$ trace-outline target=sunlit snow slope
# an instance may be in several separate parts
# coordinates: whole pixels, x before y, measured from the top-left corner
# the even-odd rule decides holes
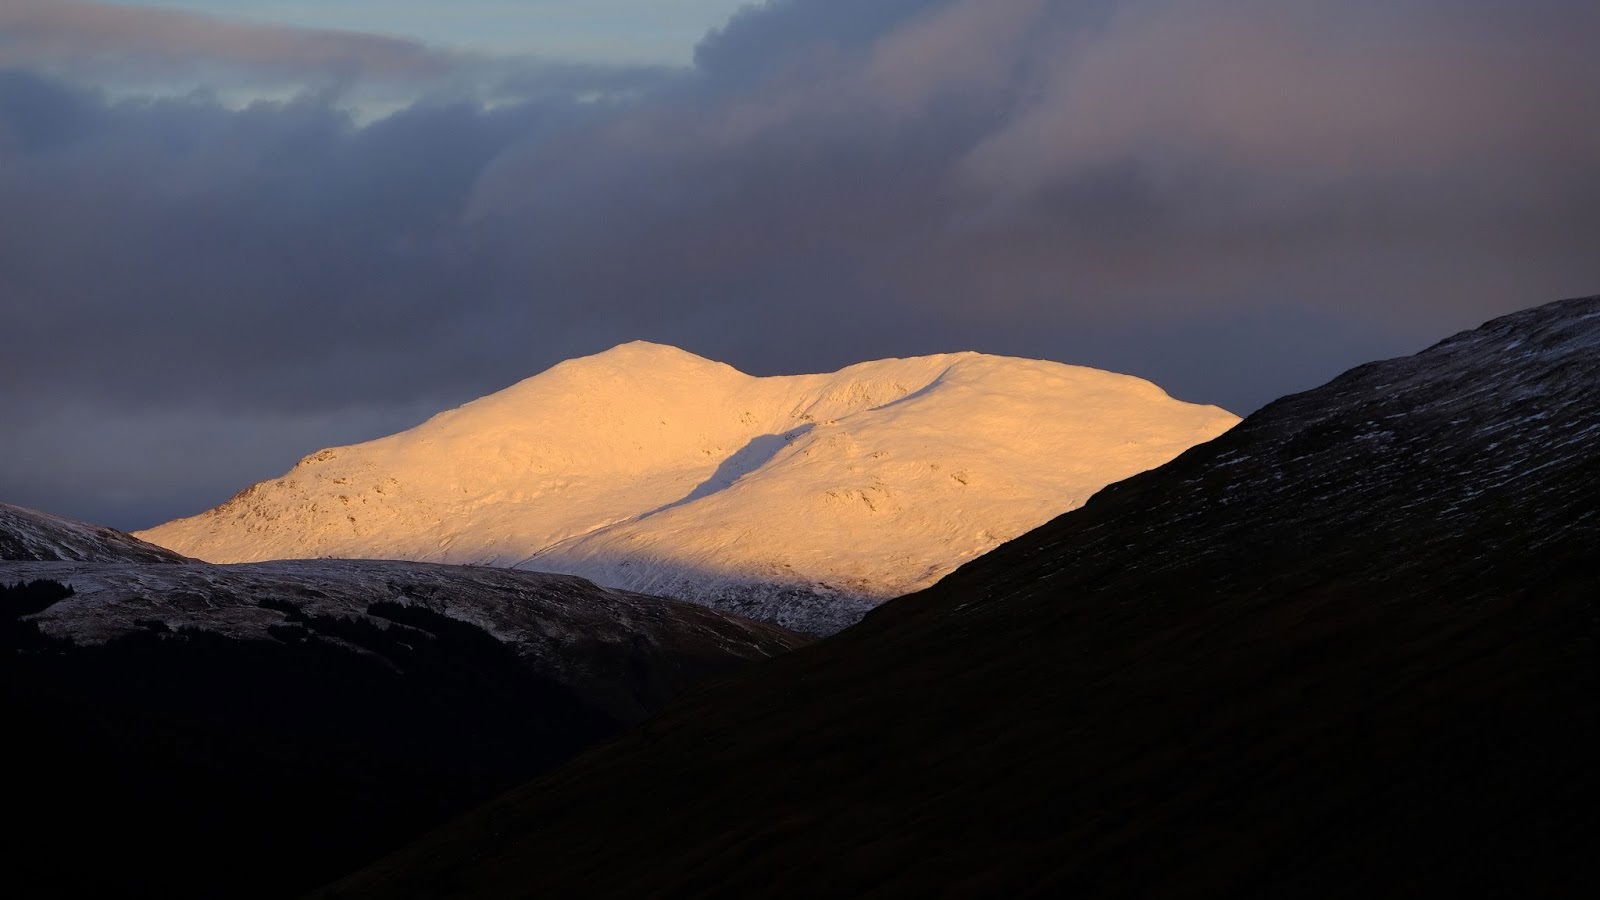
[[[605,585],[681,597],[795,627],[824,633],[845,626],[883,599],[926,586],[967,560],[1080,504],[1104,485],[1150,468],[1230,428],[1238,418],[1218,408],[1178,402],[1145,380],[1077,366],[968,353],[868,362],[824,375],[754,377],[672,347],[638,342],[568,362],[394,436],[310,455],[280,479],[257,484],[214,510],[139,533],[142,538],[201,559],[226,563],[302,557],[374,557],[511,566],[584,575]]]

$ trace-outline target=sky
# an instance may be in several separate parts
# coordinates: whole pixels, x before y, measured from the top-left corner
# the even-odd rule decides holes
[[[377,33],[403,37],[438,46],[485,53],[537,55],[554,60],[632,64],[686,65],[692,63],[694,47],[709,29],[727,20],[746,0],[173,0],[144,4],[120,2],[116,5],[158,7],[302,28]]]
[[[1600,288],[1600,6],[1589,0],[791,0],[758,4],[543,0],[107,3],[78,0],[0,0],[0,500],[130,529],[203,510],[319,448],[382,436],[579,355],[638,338],[673,344],[758,375],[831,370],[860,360],[969,349],[1095,366],[1147,377],[1181,398],[1246,412],[1370,359],[1409,353],[1495,315]]]

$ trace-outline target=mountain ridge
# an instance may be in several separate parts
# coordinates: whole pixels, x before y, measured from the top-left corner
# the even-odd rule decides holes
[[[1224,435],[1101,491],[1087,504],[963,566],[930,589],[881,605],[858,626],[678,703],[642,727],[487,805],[378,865],[325,889],[324,898],[418,897],[444,885],[456,897],[515,896],[530,883],[556,894],[980,896],[1269,897],[1585,895],[1600,830],[1599,622],[1593,549],[1600,535],[1600,297],[1560,302],[1488,322],[1412,356],[1359,366],[1319,388],[1273,402]]]
[[[609,586],[674,596],[819,634],[843,628],[883,599],[932,582],[956,565],[1082,501],[1105,483],[1156,464],[1238,421],[1222,409],[1179,402],[1148,381],[1087,368],[968,352],[866,362],[825,374],[756,377],[667,345],[635,342],[566,362],[388,438],[309,454],[284,476],[254,485],[214,510],[138,533],[142,537],[201,558],[234,562],[300,557],[377,557],[521,567],[578,574]]]
[[[0,561],[46,561],[183,563],[193,561],[182,555],[108,527],[89,524],[23,507],[0,502]]]

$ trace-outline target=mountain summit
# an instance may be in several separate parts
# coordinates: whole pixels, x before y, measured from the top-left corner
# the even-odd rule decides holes
[[[311,454],[283,477],[255,485],[214,510],[139,533],[144,539],[211,562],[245,562],[294,557],[374,557],[518,567],[582,575],[604,585],[684,598],[813,632],[837,631],[886,598],[928,586],[960,564],[1086,501],[1100,487],[1155,466],[1231,428],[1238,418],[1218,408],[1179,402],[1148,381],[1088,368],[969,352],[861,363],[830,374],[757,377],[673,347],[635,342],[571,361],[388,438]]]

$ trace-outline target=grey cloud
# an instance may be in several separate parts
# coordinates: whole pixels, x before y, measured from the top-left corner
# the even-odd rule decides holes
[[[1354,7],[1340,12],[1337,28],[1329,26],[1323,4],[1249,2],[1216,4],[1207,16],[1190,15],[1191,5],[1137,4],[1079,52],[1055,56],[1038,80],[1035,100],[973,152],[968,164],[984,189],[1031,195],[1074,172],[1133,157],[1170,164],[1245,170],[1252,178],[1288,176],[1298,181],[1413,174],[1444,164],[1456,168],[1496,164],[1510,157],[1545,166],[1585,165],[1595,156],[1597,132],[1573,114],[1600,98],[1591,43],[1565,29],[1550,33],[1510,34],[1473,20],[1437,15],[1422,23],[1407,23],[1404,3],[1388,9]]]
[[[754,81],[773,69],[786,67],[795,55],[819,49],[859,50],[906,21],[953,0],[880,0],[868,4],[846,0],[779,0],[758,5],[754,3],[741,9],[727,23],[709,33],[695,50],[697,68],[730,85]]]
[[[579,102],[524,104],[488,112],[463,104],[414,107],[362,128],[317,96],[233,112],[201,99],[108,103],[97,95],[14,73],[0,76],[0,137],[9,134],[13,151],[0,158],[0,226],[8,238],[0,249],[8,310],[28,310],[14,319],[12,337],[41,346],[53,338],[70,338],[90,359],[51,355],[28,364],[34,376],[50,384],[123,400],[293,405],[325,403],[315,367],[334,355],[353,367],[347,378],[376,379],[396,394],[424,389],[440,364],[418,349],[413,340],[421,334],[448,335],[448,323],[475,300],[474,236],[456,227],[462,203],[482,166],[509,142],[567,128],[593,113]],[[243,395],[218,372],[258,385]],[[138,377],[118,377],[116,368],[130,365]]]
[[[474,70],[517,82],[514,102],[489,108],[445,94],[366,125],[353,121],[327,92],[232,111],[202,97],[122,102],[32,71],[0,75],[0,316],[10,333],[0,364],[0,422],[15,423],[1,443],[0,495],[132,527],[208,503],[322,445],[376,435],[526,376],[560,359],[634,338],[668,341],[756,372],[823,370],[867,358],[966,349],[1054,358],[1149,376],[1182,397],[1246,410],[1369,358],[1400,353],[1509,309],[1600,289],[1600,169],[1599,14],[1590,2],[1446,0],[1375,2],[932,0],[874,3],[795,0],[749,9],[704,42],[695,72],[548,67]],[[154,450],[173,432],[239,463],[202,468]]]
[[[1387,319],[1373,330],[1415,329],[1446,314],[1468,317],[1516,302],[1479,290],[1429,290],[1418,272],[1472,271],[1458,281],[1585,289],[1595,266],[1572,248],[1592,234],[1596,121],[1600,66],[1587,49],[1600,31],[1585,4],[1542,2],[1509,30],[1496,6],[1441,3],[1354,4],[1266,2],[1066,4],[1021,0],[926,4],[882,34],[855,7],[817,1],[773,7],[773,20],[809,23],[800,33],[852,34],[858,53],[829,57],[823,70],[787,66],[794,53],[776,30],[747,41],[746,58],[769,60],[770,69],[702,102],[645,111],[590,136],[570,161],[539,152],[503,156],[481,185],[479,206],[545,222],[576,195],[604,201],[609,185],[693,184],[695,199],[657,210],[645,189],[627,201],[633,230],[659,212],[661,226],[706,211],[703,230],[675,226],[673,240],[727,248],[785,270],[780,283],[795,284],[783,247],[876,261],[861,273],[881,296],[907,298],[946,316],[1062,317],[1082,322],[1124,321],[1166,311],[1177,295],[1209,314],[1249,311],[1265,304],[1325,302],[1312,278],[1342,277],[1354,252],[1385,264],[1372,285],[1339,302],[1350,316]],[[708,277],[683,273],[644,276],[644,260],[633,281],[671,285]],[[1403,283],[1422,294],[1397,304],[1382,288]],[[980,311],[972,298],[996,296]],[[1281,268],[1285,284],[1266,283]]]

